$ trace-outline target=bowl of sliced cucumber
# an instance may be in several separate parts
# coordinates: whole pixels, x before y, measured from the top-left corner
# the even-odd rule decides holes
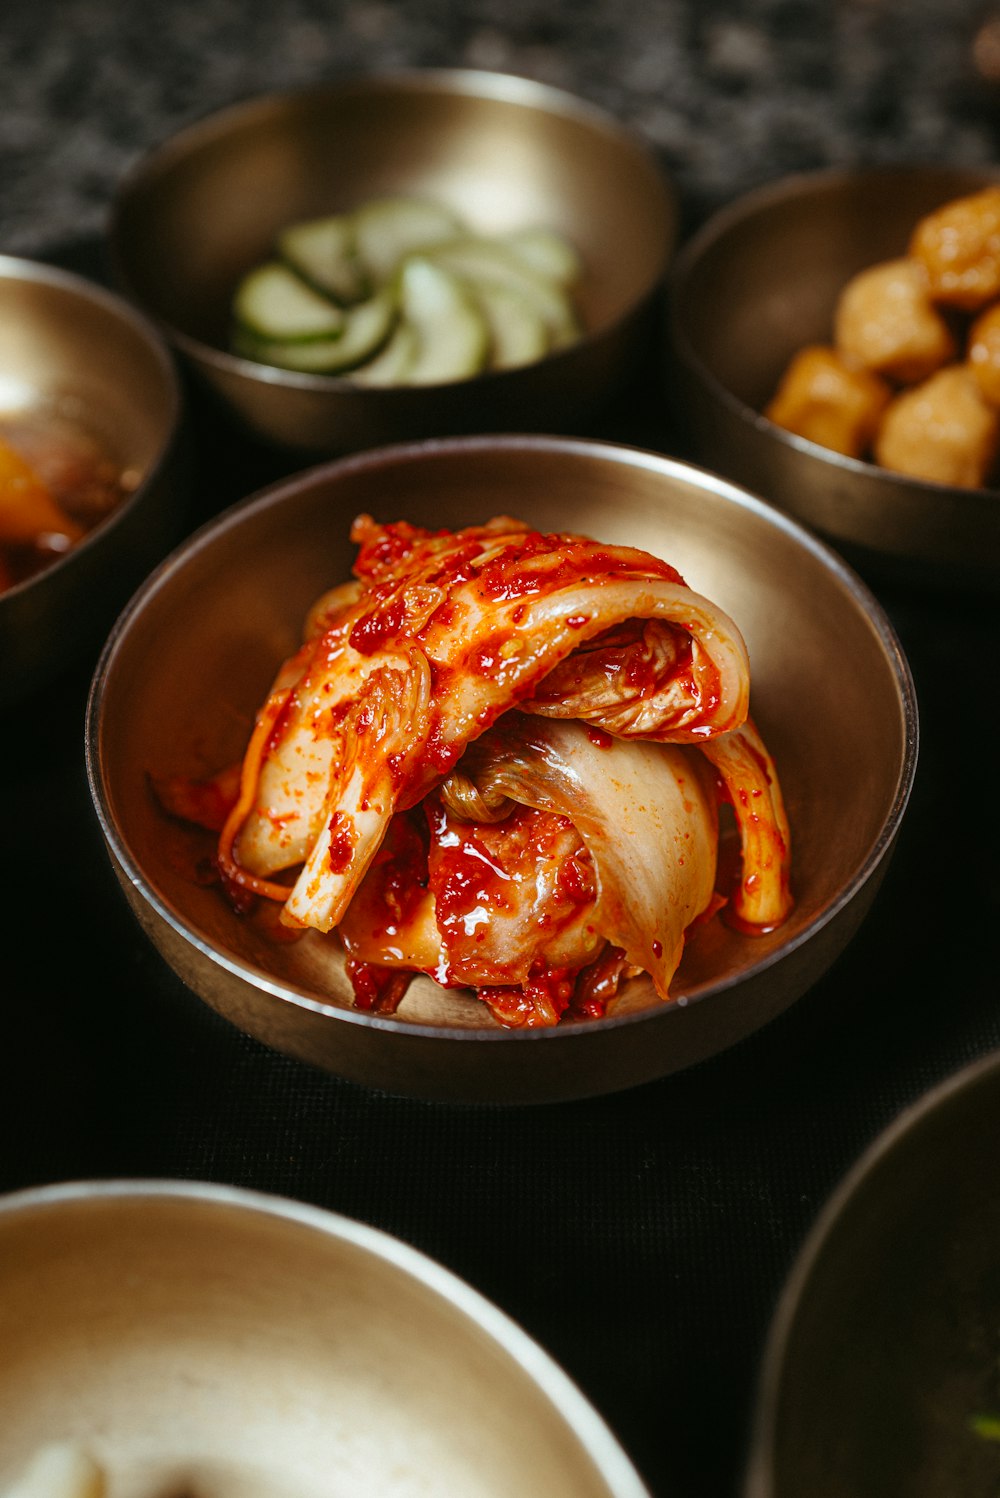
[[[121,287],[154,320],[206,388],[247,428],[268,442],[313,453],[347,452],[392,441],[482,430],[579,430],[623,388],[635,366],[677,237],[677,212],[671,186],[644,142],[605,112],[565,92],[520,77],[467,70],[422,70],[372,76],[251,99],[196,122],[151,151],[123,181],[110,220],[112,257]]]

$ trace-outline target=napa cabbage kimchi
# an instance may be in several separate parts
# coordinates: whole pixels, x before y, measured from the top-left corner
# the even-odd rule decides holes
[[[719,912],[742,932],[772,931],[790,912],[790,836],[774,763],[749,715],[749,667],[745,641],[728,615],[689,587],[671,566],[642,551],[570,534],[542,534],[506,516],[452,533],[358,517],[351,532],[358,549],[352,577],[315,602],[305,623],[302,647],[282,665],[260,710],[241,765],[185,793],[200,799],[200,820],[219,825],[216,867],[233,898],[278,902],[285,927],[338,934],[358,1007],[392,1014],[417,973],[473,993],[504,1027],[543,1026],[604,1015],[624,980],[643,972],[666,1001],[691,928]],[[736,875],[720,888],[718,853],[721,814],[739,847]]]

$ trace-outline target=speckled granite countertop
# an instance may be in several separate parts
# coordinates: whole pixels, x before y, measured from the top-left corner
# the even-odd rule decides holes
[[[420,66],[464,66],[518,73],[566,88],[612,111],[650,141],[680,190],[688,223],[739,192],[788,171],[862,160],[945,159],[982,163],[997,155],[1000,126],[999,41],[995,40],[985,0],[570,0],[276,0],[266,5],[228,0],[6,0],[0,12],[0,249],[46,258],[101,232],[116,181],[143,151],[186,122],[249,94],[382,68]]]

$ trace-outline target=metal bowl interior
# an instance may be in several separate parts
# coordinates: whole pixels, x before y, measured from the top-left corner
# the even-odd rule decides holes
[[[746,1498],[841,1498],[938,1498],[945,1493],[987,1493],[996,1489],[997,1447],[969,1428],[976,1415],[1000,1416],[1000,1192],[997,1188],[996,1143],[1000,1127],[1000,1057],[993,1055],[940,1085],[904,1114],[874,1143],[831,1199],[802,1250],[780,1303],[764,1360]]]
[[[149,569],[179,537],[181,396],[178,378],[167,349],[151,325],[124,302],[81,277],[38,262],[0,256],[0,416],[53,415],[76,423],[96,440],[118,466],[141,475],[137,488],[93,531],[39,575],[0,594],[0,704],[14,700],[67,665],[88,646],[96,651],[118,611]]]
[[[636,449],[566,439],[486,436],[386,449],[307,471],[231,511],[190,540],[140,591],[109,640],[91,692],[87,751],[92,794],[123,889],[149,934],[187,983],[238,1025],[278,1048],[369,1085],[418,1096],[488,1101],[542,1101],[614,1091],[699,1061],[754,1030],[800,995],[827,967],[858,925],[879,882],[909,794],[916,759],[916,709],[907,665],[879,605],[835,557],[782,515],[712,476]],[[450,528],[518,511],[543,530],[574,530],[646,549],[674,563],[692,586],[726,608],[747,636],[752,661],[752,710],[778,762],[793,830],[796,909],[780,932],[751,939],[712,921],[690,938],[671,1005],[657,999],[648,980],[635,980],[606,1020],[515,1033],[494,1026],[480,1004],[418,978],[393,1020],[353,1011],[339,946],[324,937],[275,946],[234,915],[216,891],[192,883],[190,834],[165,820],[148,789],[149,775],[205,773],[238,759],[275,664],[293,650],[308,604],[351,567],[350,521],[361,512]]]
[[[235,1498],[323,1498],[368,1492],[403,1498],[434,1491],[494,1498],[523,1490],[574,1498],[642,1498],[645,1488],[602,1419],[542,1349],[469,1286],[397,1239],[346,1218],[292,1202],[219,1186],[128,1181],[76,1184],[17,1193],[0,1201],[0,1476],[5,1490],[40,1446],[55,1441],[79,1442],[106,1469],[115,1498],[178,1498],[182,1494]]]
[[[985,173],[939,166],[807,174],[755,192],[715,216],[678,255],[670,277],[669,307],[673,397],[684,410],[696,458],[769,499],[863,561],[880,561],[905,578],[996,586],[1000,580],[1000,504],[996,493],[919,482],[839,455],[783,431],[760,414],[792,355],[807,343],[831,341],[834,307],[840,290],[856,271],[904,253],[916,221],[931,209],[985,184]]]
[[[571,95],[518,77],[446,69],[379,76],[256,99],[223,111],[177,134],[139,164],[118,193],[111,228],[112,251],[121,281],[228,407],[261,437],[286,446],[326,453],[463,430],[562,428],[607,398],[629,369],[648,304],[664,276],[677,231],[673,197],[649,150],[609,116]],[[586,266],[578,301],[590,336],[534,365],[463,382],[418,389],[362,390],[343,379],[267,369],[227,353],[229,308],[238,277],[271,254],[276,233],[290,222],[348,209],[374,197],[395,192],[426,196],[450,205],[476,230],[490,233],[526,223],[542,223],[564,234],[577,246]]]

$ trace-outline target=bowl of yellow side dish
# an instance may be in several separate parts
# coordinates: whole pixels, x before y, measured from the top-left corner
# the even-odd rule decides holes
[[[330,1498],[331,1494],[473,1493],[489,1498],[533,1489],[560,1498],[644,1498],[646,1490],[609,1428],[566,1375],[520,1328],[460,1279],[396,1238],[345,1217],[289,1200],[207,1183],[113,1180],[52,1185],[0,1197],[0,1490],[14,1498],[97,1498],[124,1492],[135,1498],[240,1494],[248,1498]]]
[[[166,346],[150,323],[119,297],[78,275],[43,263],[3,255],[0,259],[0,706],[14,702],[79,660],[88,649],[95,655],[116,613],[151,566],[158,562],[180,535],[182,403],[179,380]]]
[[[184,982],[233,1023],[278,1049],[367,1085],[417,1097],[496,1102],[547,1101],[612,1092],[693,1064],[746,1036],[786,1008],[823,973],[862,920],[888,863],[914,777],[918,719],[909,671],[887,617],[857,578],[793,521],[721,479],[653,454],[585,440],[503,435],[402,445],[312,468],[234,508],[194,536],[140,589],[110,637],[93,683],[86,741],[91,791],[115,871],[139,922]],[[657,703],[680,715],[672,744],[634,742],[632,730],[661,732],[646,719],[645,680],[666,683]],[[600,687],[604,669],[626,686],[623,720]],[[514,956],[490,952],[513,929]],[[770,806],[779,780],[785,811]]]
[[[994,589],[1000,577],[1000,350],[994,326],[1000,316],[1000,277],[996,257],[1000,185],[986,172],[934,165],[807,173],[759,189],[717,213],[679,253],[670,277],[669,306],[672,394],[685,417],[694,457],[768,498],[830,540],[866,571],[915,581]]]
[[[240,102],[182,130],[142,160],[117,193],[111,229],[112,254],[124,289],[157,323],[206,386],[241,423],[266,441],[315,454],[332,454],[399,440],[478,430],[574,430],[623,386],[648,331],[652,301],[661,286],[677,231],[674,196],[646,143],[601,110],[567,93],[520,77],[467,70],[418,70],[363,77]]]

